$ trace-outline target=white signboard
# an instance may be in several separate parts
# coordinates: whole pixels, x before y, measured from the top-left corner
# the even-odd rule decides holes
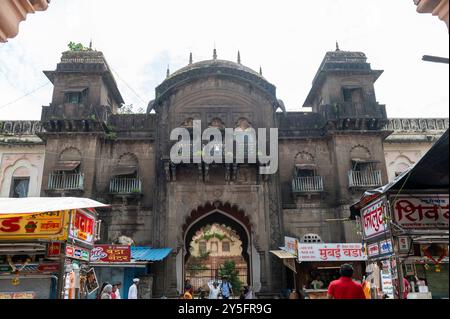
[[[385,254],[392,253],[393,251],[392,241],[390,240],[380,241],[380,254]]]
[[[368,245],[368,253],[369,257],[378,256],[380,254],[379,245],[378,243],[376,243]]]
[[[285,241],[284,250],[297,257],[298,251],[298,241],[296,238],[286,237],[285,236]]]
[[[408,253],[410,249],[410,246],[408,237],[398,237],[399,249],[400,252],[403,253]]]
[[[394,290],[392,276],[391,270],[391,266],[389,260],[381,262],[383,265],[381,273],[381,278],[382,290],[390,299],[394,299]]]
[[[364,238],[367,239],[375,237],[382,234],[388,230],[388,226],[386,222],[386,202],[385,198],[382,198],[369,205],[362,209],[361,213],[364,233]]]
[[[448,229],[449,225],[449,195],[414,195],[414,197],[410,196],[400,196],[393,202],[393,208],[395,221],[405,229],[434,229],[439,228]]]
[[[300,262],[309,261],[364,261],[368,259],[364,252],[362,244],[358,243],[325,244],[314,244],[298,243],[298,259]]]

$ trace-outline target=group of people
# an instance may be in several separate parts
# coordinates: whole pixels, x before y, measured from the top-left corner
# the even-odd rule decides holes
[[[122,299],[120,293],[120,288],[122,284],[119,282],[112,284],[107,283],[103,283],[103,284],[97,296],[97,299]],[[136,279],[133,279],[133,283],[130,287],[128,293],[128,299],[138,299],[138,286],[140,281],[138,278],[134,278]]]
[[[208,282],[209,293],[205,290],[203,288],[199,288],[197,291],[200,299],[229,299],[234,297],[233,287],[229,281],[225,277],[220,284],[217,282]],[[181,299],[194,299],[194,290],[189,280],[185,280],[184,293],[181,297]],[[239,299],[254,299],[253,292],[250,286],[245,286],[241,291]]]

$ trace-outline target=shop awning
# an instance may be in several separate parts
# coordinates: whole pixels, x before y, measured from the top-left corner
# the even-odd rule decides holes
[[[13,214],[32,214],[44,212],[48,212],[65,210],[107,207],[110,206],[87,198],[65,197],[53,197],[49,198],[43,197],[35,198],[29,197],[31,198],[0,198],[0,215]]]
[[[132,246],[131,249],[131,259],[135,261],[145,261],[149,262],[160,261],[164,260],[172,251],[172,249],[170,248],[163,248],[159,249],[147,247],[136,247]]]
[[[272,251],[269,251],[276,256],[281,259],[294,259],[298,258],[294,255],[290,253],[283,250],[276,250]]]
[[[54,171],[72,171],[76,169],[81,163],[80,161],[59,161],[53,168]]]
[[[121,176],[134,174],[137,170],[138,169],[134,166],[128,166],[120,165],[114,169],[114,175],[117,176]]]
[[[317,166],[314,164],[295,164],[296,168],[304,170],[315,170]]]
[[[357,163],[368,163],[366,164],[373,163],[379,163],[380,161],[369,159],[356,158],[352,158],[352,162]]]

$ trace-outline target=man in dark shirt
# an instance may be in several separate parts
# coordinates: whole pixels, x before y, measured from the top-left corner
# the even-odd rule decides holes
[[[328,290],[328,299],[365,299],[365,295],[362,286],[356,282],[352,280],[353,275],[354,271],[352,265],[348,264],[341,265],[340,272],[341,278],[330,283]]]

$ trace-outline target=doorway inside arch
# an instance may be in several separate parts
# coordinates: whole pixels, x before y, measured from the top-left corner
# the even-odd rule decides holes
[[[192,225],[188,230],[185,238],[186,252],[184,261],[185,265],[185,280],[189,280],[195,293],[201,289],[208,291],[208,284],[216,282],[220,284],[225,277],[232,284],[235,294],[238,294],[241,287],[247,285],[251,282],[250,273],[249,236],[245,228],[238,222],[222,213],[217,211],[203,218]]]

